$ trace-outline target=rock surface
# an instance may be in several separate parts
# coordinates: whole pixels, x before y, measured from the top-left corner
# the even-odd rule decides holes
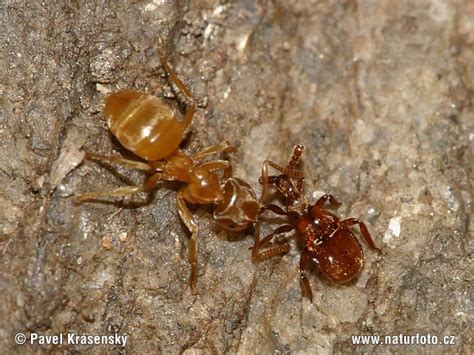
[[[161,353],[400,353],[418,351],[429,353],[469,353],[472,349],[473,153],[474,131],[474,2],[467,0],[414,1],[187,1],[98,1],[70,2],[54,0],[41,3],[34,1],[5,1],[1,6],[2,35],[0,141],[0,348],[7,352],[38,353],[54,350],[88,352]],[[182,148],[190,153],[225,139],[240,147],[232,157],[236,175],[246,179],[259,192],[258,179],[263,158],[285,163],[294,143],[305,144],[306,193],[312,201],[324,193],[333,193],[343,202],[338,215],[358,217],[366,221],[383,256],[366,251],[366,265],[360,277],[351,284],[337,287],[328,283],[313,268],[309,277],[314,293],[313,305],[301,293],[298,276],[299,247],[288,234],[293,250],[286,256],[255,265],[250,261],[251,232],[230,234],[216,228],[209,207],[192,209],[200,227],[198,296],[191,295],[188,285],[187,232],[176,211],[177,184],[165,183],[156,192],[117,202],[73,204],[73,194],[141,182],[141,173],[84,161],[80,149],[107,154],[127,154],[111,136],[100,114],[105,95],[119,88],[135,88],[173,99],[176,95],[164,79],[156,49],[161,36],[170,61],[189,86],[200,106]],[[89,335],[128,334],[127,346],[57,345],[15,345],[14,333],[53,335],[70,332]],[[453,336],[454,345],[354,345],[352,335],[391,335],[393,339],[400,334],[438,337]],[[269,233],[275,226],[270,218],[262,223],[263,233]]]

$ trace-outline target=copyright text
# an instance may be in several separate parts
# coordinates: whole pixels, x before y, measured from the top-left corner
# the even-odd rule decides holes
[[[21,345],[25,344],[38,345],[120,345],[124,348],[128,339],[128,335],[121,335],[117,334],[107,335],[88,335],[90,334],[61,333],[53,335],[44,335],[36,333],[30,333],[29,337],[23,333],[17,333],[14,338],[16,344]]]

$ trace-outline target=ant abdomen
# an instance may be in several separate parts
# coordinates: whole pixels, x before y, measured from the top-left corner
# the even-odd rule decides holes
[[[111,94],[106,98],[103,114],[107,121],[109,128],[123,146],[145,160],[150,161],[154,161],[163,159],[169,156],[177,150],[184,132],[188,124],[177,119],[177,114],[172,108],[157,97],[142,92],[126,89]]]

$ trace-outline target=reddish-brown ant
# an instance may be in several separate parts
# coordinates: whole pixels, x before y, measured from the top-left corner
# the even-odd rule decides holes
[[[123,90],[113,93],[106,98],[103,114],[107,121],[110,130],[123,146],[144,160],[142,161],[129,160],[118,156],[105,156],[86,152],[87,159],[109,162],[144,171],[150,175],[142,185],[122,187],[111,191],[101,191],[82,194],[76,197],[78,202],[106,196],[120,197],[151,190],[161,181],[179,181],[186,184],[179,191],[177,197],[178,211],[181,219],[192,234],[189,243],[189,261],[191,265],[190,285],[192,292],[196,293],[195,283],[197,272],[197,244],[198,228],[186,204],[215,204],[214,217],[218,224],[229,230],[241,230],[256,223],[261,206],[253,190],[245,181],[227,175],[222,185],[218,170],[229,170],[230,164],[227,160],[217,160],[206,162],[199,162],[209,155],[232,151],[236,149],[225,142],[212,146],[189,156],[178,148],[185,131],[191,122],[195,111],[195,104],[189,89],[178,77],[167,61],[163,52],[159,49],[160,60],[170,80],[188,100],[187,109],[182,120],[177,119],[178,115],[168,104],[154,96],[134,90]],[[273,254],[279,254],[274,249]]]
[[[323,275],[338,284],[348,282],[357,276],[363,268],[364,262],[364,255],[360,243],[349,228],[354,225],[358,225],[362,234],[370,249],[381,253],[374,243],[365,224],[357,218],[348,218],[341,221],[338,217],[324,209],[324,205],[329,202],[333,208],[337,208],[340,204],[333,195],[324,195],[313,205],[308,203],[302,194],[303,178],[303,173],[296,167],[305,148],[301,145],[296,145],[291,158],[286,168],[267,160],[262,167],[263,198],[266,193],[267,185],[274,185],[277,189],[286,199],[286,208],[284,209],[274,204],[268,204],[264,207],[279,215],[283,215],[289,217],[289,223],[279,227],[271,234],[258,243],[261,248],[267,246],[275,235],[296,230],[303,248],[300,260],[300,278],[303,289],[312,302],[312,291],[306,275],[306,270],[310,261],[314,261]],[[268,176],[268,170],[269,165],[282,173],[276,176]]]

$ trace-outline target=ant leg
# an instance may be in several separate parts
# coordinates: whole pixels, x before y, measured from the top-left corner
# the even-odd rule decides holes
[[[228,153],[236,151],[236,147],[230,145],[226,140],[221,143],[208,147],[201,151],[192,155],[191,158],[194,160],[199,160],[207,156],[220,153]],[[224,180],[232,176],[232,168],[230,162],[223,160],[217,160],[201,164],[200,166],[208,170],[224,170]]]
[[[233,166],[231,162],[227,162],[230,164],[224,169],[222,179],[223,181],[227,181],[229,179],[233,176]]]
[[[265,247],[275,235],[280,234],[291,231],[294,227],[290,225],[285,225],[276,229],[274,232],[267,236],[260,242],[259,237],[259,230],[258,225],[256,229],[255,243],[252,249],[252,259],[255,261],[261,261],[269,259],[277,255],[282,255],[287,253],[291,249],[288,243],[283,244],[270,247],[266,250],[260,253],[260,248]]]
[[[283,167],[271,161],[267,160],[264,163],[283,173],[287,175],[291,178],[303,178],[305,173],[301,170],[292,168],[293,167]]]
[[[302,194],[303,192],[303,190],[304,178],[301,178],[297,180],[296,184],[296,188],[299,194]]]
[[[263,252],[259,252],[261,248],[268,248],[268,245],[274,236],[280,234],[290,232],[295,228],[290,224],[286,224],[280,227],[279,227],[272,233],[268,235],[260,242],[260,234],[255,235],[255,243],[252,249],[252,258],[259,261],[263,260],[268,259],[276,255],[288,252],[290,247],[287,243],[280,245],[273,246]]]
[[[369,247],[371,249],[375,251],[380,254],[382,253],[380,249],[376,247],[372,238],[364,222],[360,221],[359,219],[353,218],[349,218],[340,222],[340,226],[343,228],[348,228],[352,226],[358,224],[361,232],[361,233]]]
[[[80,203],[87,200],[95,199],[99,197],[103,197],[107,196],[112,197],[121,197],[134,194],[141,192],[148,191],[154,188],[159,181],[163,179],[164,175],[161,173],[156,173],[148,178],[143,185],[137,186],[128,186],[109,191],[100,191],[82,194],[76,196],[75,201],[76,203]]]
[[[341,204],[341,203],[337,201],[337,200],[334,196],[329,194],[325,194],[317,201],[313,208],[317,211],[318,214],[320,210],[321,210],[325,203],[326,203],[329,201],[332,207],[335,208],[339,207]]]
[[[302,181],[300,182],[304,177],[304,171],[294,168],[299,162],[304,151],[304,145],[296,145],[293,150],[293,152],[288,164],[287,167],[283,167],[269,160],[265,160],[262,165],[262,176],[261,174],[262,190],[261,196],[258,202],[263,202],[266,197],[269,185],[271,184],[270,179],[271,178],[268,174],[268,167],[270,166],[279,171],[287,175],[291,178],[298,178],[298,186],[300,191],[302,187]]]
[[[312,303],[313,300],[313,296],[310,284],[306,276],[306,270],[310,261],[311,261],[311,254],[307,250],[303,250],[300,260],[300,279],[301,285],[303,289],[303,293],[308,297],[311,303]]]
[[[295,227],[292,225],[288,225],[290,224],[281,226],[274,230],[275,231],[265,237],[260,243],[259,247],[267,247],[273,237],[277,235],[286,233],[291,231],[294,230]]]
[[[230,162],[223,160],[214,160],[216,161],[207,162],[200,165],[199,167],[204,169],[208,171],[223,170],[227,169],[230,166]]]
[[[164,52],[161,47],[161,39],[159,39],[160,44],[158,48],[158,51],[161,63],[168,75],[169,80],[175,85],[186,98],[188,101],[188,106],[182,122],[185,130],[191,122],[196,109],[196,105],[193,98],[190,90],[178,76],[167,60]]]
[[[162,64],[168,75],[170,81],[173,82],[186,97],[189,101],[193,101],[192,95],[189,89],[178,76],[166,58],[166,56],[163,50],[160,45],[157,50]]]
[[[295,145],[292,155],[287,166],[287,168],[293,168],[301,161],[301,157],[304,151],[305,147],[303,145],[297,144],[299,145]]]
[[[278,255],[283,255],[289,252],[290,248],[290,246],[287,242],[283,244],[274,246],[262,252],[259,252],[258,255],[254,255],[252,256],[254,261],[262,261],[270,259]]]
[[[270,242],[275,235],[290,232],[295,228],[290,224],[286,224],[276,229],[272,233],[268,235],[260,242],[258,246],[257,245],[257,241],[255,241],[255,245],[253,249],[256,249],[255,253],[259,252],[258,251],[257,249],[263,247],[267,247]],[[273,204],[269,204],[264,207],[264,208],[269,210],[276,214],[283,216],[287,216],[289,214],[288,213],[284,211],[281,207]]]
[[[262,188],[261,195],[259,201],[261,204],[266,198],[269,184],[270,184],[268,172],[268,165],[270,162],[269,160],[265,160],[262,165],[262,169],[261,178]]]
[[[197,160],[201,159],[204,157],[215,154],[222,153],[229,153],[234,152],[238,149],[234,146],[230,145],[230,143],[226,141],[224,141],[220,143],[206,148],[199,152],[192,155],[192,159]]]
[[[275,176],[277,175],[273,175],[271,176],[267,176],[267,179],[268,185],[272,185],[277,183],[281,177],[283,175]],[[260,184],[264,184],[264,176],[260,176],[259,178],[259,182]]]
[[[286,168],[279,165],[269,160],[265,160],[262,165],[262,173],[261,177],[262,183],[262,192],[260,197],[259,202],[263,202],[267,196],[268,187],[271,183],[269,178],[273,178],[268,174],[268,167],[270,166],[279,171],[287,175],[291,178],[304,178],[304,172],[300,170],[291,168]]]
[[[277,205],[273,204],[266,204],[264,207],[264,209],[267,209],[278,215],[283,215],[285,216],[289,214],[281,208]]]
[[[99,161],[103,161],[117,164],[128,168],[140,170],[148,171],[153,168],[147,164],[143,162],[125,159],[119,156],[107,156],[93,153],[85,152],[85,159]]]
[[[285,225],[278,228],[272,233],[268,235],[260,242],[258,228],[255,243],[253,247],[248,249],[252,249],[252,254],[254,259],[258,259],[259,252],[259,248],[267,246],[273,237],[274,235],[284,233],[291,231],[294,227],[290,225]],[[276,214],[281,215],[289,215],[282,208],[277,205],[272,204],[268,204],[262,208],[268,209]]]
[[[189,241],[188,250],[188,260],[191,265],[190,286],[192,294],[197,294],[196,285],[196,280],[198,261],[197,263],[198,255],[198,244],[197,240],[198,228],[186,204],[184,193],[184,188],[179,191],[177,197],[178,211],[181,219],[191,233],[191,237]]]

